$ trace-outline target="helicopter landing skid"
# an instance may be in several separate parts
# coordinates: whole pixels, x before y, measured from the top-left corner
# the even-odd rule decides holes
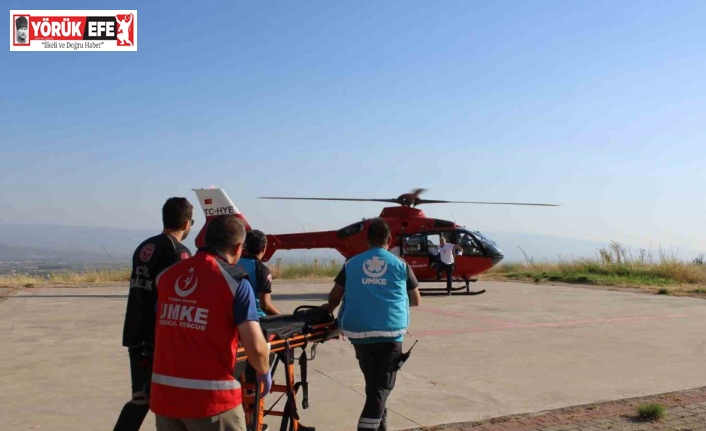
[[[450,292],[445,287],[441,288],[419,288],[420,293],[423,295],[450,295],[456,292],[467,295],[478,295],[486,292],[485,289],[478,291],[470,291],[470,284],[477,281],[477,279],[466,279],[462,280],[453,280],[456,281],[464,281],[464,286],[452,287]],[[466,292],[458,292],[464,290]]]

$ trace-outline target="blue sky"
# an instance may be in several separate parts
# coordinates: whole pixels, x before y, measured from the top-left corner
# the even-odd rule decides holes
[[[23,53],[0,50],[2,110],[0,121],[0,223],[49,223],[160,229],[160,207],[168,196],[186,196],[196,203],[192,188],[219,186],[225,188],[252,225],[272,233],[336,228],[379,213],[382,204],[361,203],[260,201],[256,196],[279,195],[325,197],[394,197],[415,187],[429,188],[426,198],[560,203],[561,208],[443,205],[422,207],[428,215],[453,220],[475,229],[547,234],[598,241],[619,240],[638,247],[673,246],[706,252],[705,142],[706,138],[706,4],[702,1],[436,1],[397,1],[201,2],[9,1],[8,9],[137,9],[139,47],[137,53]],[[7,35],[9,20],[4,20],[0,33]]]

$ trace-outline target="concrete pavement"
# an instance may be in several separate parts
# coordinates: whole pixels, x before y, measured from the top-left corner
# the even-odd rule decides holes
[[[388,403],[391,429],[409,429],[438,424],[475,421],[495,417],[706,386],[703,363],[706,352],[706,302],[700,299],[610,291],[576,287],[493,282],[478,282],[477,287],[489,290],[481,296],[423,297],[421,306],[413,311],[411,329],[405,347],[418,338],[419,344],[398,377],[397,386]],[[50,429],[59,431],[110,429],[130,392],[127,353],[120,343],[126,298],[126,286],[116,285],[103,287],[22,289],[0,305],[0,430]],[[318,347],[317,358],[309,364],[310,410],[300,410],[302,422],[323,431],[353,430],[363,403],[363,382],[349,342],[336,339]],[[274,300],[286,312],[302,304],[320,304],[332,283],[276,281]],[[142,430],[154,429],[154,418],[150,414]]]

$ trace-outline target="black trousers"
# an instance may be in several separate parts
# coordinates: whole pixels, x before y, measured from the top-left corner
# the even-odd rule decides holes
[[[132,387],[132,399],[125,404],[115,425],[114,431],[139,431],[144,420],[149,411],[149,397],[153,360],[153,346],[137,346],[128,348],[130,364]]]
[[[365,387],[366,399],[364,407],[359,419],[357,430],[362,431],[378,430],[383,431],[387,430],[386,421],[386,401],[394,387],[397,373],[396,364],[402,352],[402,342],[387,342],[386,343],[356,344],[354,346],[359,365],[365,379]]]
[[[437,275],[439,279],[442,272],[446,272],[447,290],[449,292],[451,292],[452,286],[452,278],[455,265],[454,263],[450,264],[446,264],[438,260],[437,267]]]

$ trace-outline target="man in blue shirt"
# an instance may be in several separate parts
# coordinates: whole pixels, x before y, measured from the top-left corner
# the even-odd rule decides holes
[[[419,306],[420,296],[417,279],[406,262],[388,251],[391,238],[390,229],[384,220],[378,218],[371,221],[368,227],[367,238],[370,249],[349,259],[336,277],[334,286],[328,295],[328,302],[321,307],[333,313],[343,299],[343,304],[338,316],[338,324],[344,335],[349,338],[354,346],[357,358],[366,383],[366,401],[357,426],[358,431],[386,431],[386,401],[395,385],[398,361],[402,353],[402,340],[409,324],[409,306]]]
[[[264,264],[261,259],[265,253],[267,245],[267,237],[262,231],[254,229],[248,232],[244,243],[245,253],[238,263],[238,268],[248,273],[249,281],[253,288],[256,300],[257,310],[260,317],[279,315],[283,313],[273,304],[271,299],[272,287],[272,276],[270,270]]]

